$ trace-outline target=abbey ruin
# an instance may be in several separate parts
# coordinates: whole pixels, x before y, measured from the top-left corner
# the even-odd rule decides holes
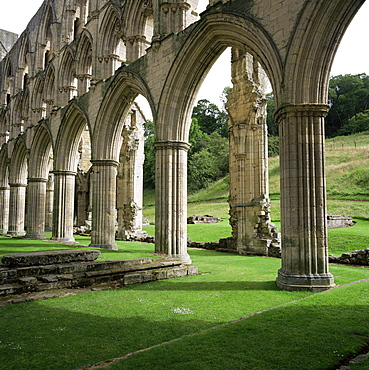
[[[268,78],[273,90],[280,135],[281,207],[281,233],[282,265],[277,278],[278,287],[288,290],[324,290],[334,286],[333,275],[329,272],[328,260],[324,149],[324,118],[328,111],[327,87],[332,62],[342,36],[364,0],[221,0],[210,0],[206,11],[197,14],[198,0],[46,0],[9,51],[3,51],[0,66],[0,233],[40,239],[45,238],[45,230],[51,230],[54,241],[74,243],[73,226],[91,222],[91,247],[115,249],[116,225],[118,238],[130,239],[142,233],[142,179],[144,114],[134,100],[139,95],[145,97],[151,109],[155,128],[156,182],[155,252],[177,258],[184,264],[192,264],[187,249],[187,153],[192,110],[200,86],[214,63],[227,47],[232,48],[231,68],[233,89],[228,101],[230,144],[230,211],[234,242],[239,253],[267,255],[269,246],[280,241],[269,216],[265,82]]]

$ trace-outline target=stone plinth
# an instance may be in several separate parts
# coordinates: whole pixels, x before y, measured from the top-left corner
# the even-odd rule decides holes
[[[27,266],[46,265],[59,264],[75,262],[84,262],[93,261],[97,259],[100,255],[100,251],[94,250],[76,249],[78,250],[63,250],[55,251],[35,252],[11,255],[4,255],[2,258],[2,264],[7,267],[11,267],[18,266],[16,267]]]

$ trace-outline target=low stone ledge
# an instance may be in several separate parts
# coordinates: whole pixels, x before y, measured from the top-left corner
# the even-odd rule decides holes
[[[43,265],[62,264],[66,263],[77,262],[82,262],[93,261],[97,259],[101,252],[97,250],[77,249],[75,250],[60,250],[56,251],[34,252],[20,254],[8,255],[4,255],[2,258],[2,262],[4,266],[9,267],[36,266]]]
[[[340,256],[329,255],[329,262],[331,263],[346,264],[354,265],[369,266],[369,248],[362,250],[356,250],[350,253],[344,253]]]

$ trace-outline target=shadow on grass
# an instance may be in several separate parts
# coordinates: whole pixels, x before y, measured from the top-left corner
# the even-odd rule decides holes
[[[173,291],[241,291],[250,290],[271,291],[275,291],[280,290],[276,285],[275,281],[230,281],[226,282],[222,281],[206,282],[185,282],[182,280],[172,280],[168,283],[164,284],[149,285],[140,285],[140,290]]]
[[[368,306],[361,296],[369,290],[356,290],[357,286],[322,294],[227,325],[207,331],[200,331],[237,318],[228,314],[216,321],[212,308],[206,305],[193,309],[190,302],[183,307],[178,301],[159,298],[154,302],[155,294],[143,300],[140,291],[129,291],[101,292],[46,301],[0,307],[0,356],[8,361],[0,363],[0,369],[71,369],[122,356],[133,351],[145,348],[188,335],[194,335],[132,356],[110,367],[116,369],[271,369],[318,370],[331,368],[360,350],[369,339]],[[362,298],[355,303],[348,304],[347,299],[358,295]],[[239,301],[239,305],[251,305],[248,301]],[[355,290],[352,295],[347,294],[351,289]]]

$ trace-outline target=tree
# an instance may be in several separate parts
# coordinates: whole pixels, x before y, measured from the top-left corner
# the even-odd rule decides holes
[[[279,130],[278,125],[274,119],[275,108],[274,97],[273,92],[271,93],[266,94],[267,104],[267,120],[268,134],[272,136],[279,136]]]
[[[226,137],[228,136],[227,115],[226,111],[218,108],[218,106],[204,99],[198,101],[197,105],[193,108],[192,118],[196,118],[201,130],[209,135],[213,132],[218,132],[221,136]]]
[[[144,187],[152,189],[155,188],[155,160],[154,137],[154,123],[148,120],[145,124],[145,131],[144,135],[145,137],[144,150],[145,158],[143,168],[143,179]]]
[[[369,110],[364,111],[366,112],[361,112],[357,114],[348,120],[348,122],[340,131],[341,133],[345,135],[357,133],[367,131],[369,131]]]
[[[353,124],[349,124],[349,120],[354,116],[361,112],[365,112],[369,107],[369,77],[365,74],[352,75],[348,74],[330,77],[328,96],[331,108],[325,122],[326,133],[326,137],[333,137],[342,134],[349,134]]]

